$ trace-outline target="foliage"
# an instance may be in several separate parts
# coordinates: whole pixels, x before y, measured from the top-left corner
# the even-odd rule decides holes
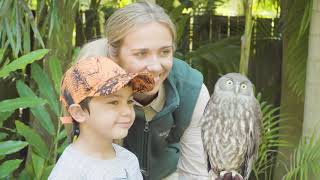
[[[31,40],[32,38],[30,28],[33,33],[35,38],[42,48],[44,48],[44,42],[37,27],[37,22],[27,4],[24,0],[20,0],[12,1],[6,0],[0,2],[0,25],[4,28],[0,28],[0,45],[5,49],[9,47],[11,48],[15,57],[17,57],[19,53],[24,54],[31,51],[32,47],[31,46]]]
[[[272,179],[271,175],[275,160],[275,156],[279,147],[287,147],[289,146],[288,142],[281,140],[279,131],[284,128],[288,128],[289,127],[279,126],[280,123],[288,120],[287,117],[282,114],[279,114],[280,107],[276,107],[266,102],[261,100],[261,94],[258,94],[257,98],[260,101],[261,111],[263,115],[262,123],[261,136],[261,142],[259,148],[259,155],[252,172],[252,176],[256,179],[262,179],[266,180],[268,179]]]
[[[66,130],[62,128],[58,118],[62,113],[58,100],[60,90],[59,88],[63,70],[71,62],[74,45],[80,46],[89,40],[99,37],[103,34],[103,14],[105,19],[116,9],[132,1],[100,0],[78,0],[74,1],[62,0],[42,0],[30,1],[20,0],[12,1],[0,1],[0,78],[6,78],[16,83],[16,90],[19,96],[14,98],[0,101],[0,155],[2,159],[0,166],[0,178],[16,178],[16,174],[21,179],[46,179],[51,171],[58,156],[67,145]],[[241,32],[229,37],[210,38],[200,42],[196,42],[198,46],[190,53],[188,42],[191,30],[190,21],[199,11],[211,16],[217,6],[225,0],[162,0],[157,2],[160,6],[164,7],[176,25],[177,31],[177,51],[176,55],[181,57],[204,74],[206,84],[210,89],[219,75],[238,71],[240,55],[240,36]],[[311,1],[305,1],[294,0],[287,16],[288,21],[282,22],[284,26],[284,32],[295,39],[289,42],[289,63],[288,76],[290,85],[298,95],[303,95],[305,72],[305,63],[307,55],[307,42],[310,14]],[[250,178],[259,179],[270,179],[274,162],[273,157],[279,147],[289,145],[285,142],[280,140],[279,130],[287,127],[279,126],[279,122],[286,121],[286,117],[279,113],[279,108],[261,100],[260,96],[260,101],[263,114],[263,126],[262,141],[259,151],[259,157]],[[318,170],[319,155],[316,151],[319,147],[319,140],[302,141],[291,160],[292,164],[288,169],[287,179],[296,178],[305,178],[310,172]],[[31,112],[31,121],[25,121],[20,118],[26,110]],[[270,38],[270,33],[268,29],[258,35],[257,39]],[[18,121],[7,121],[13,117],[19,114]],[[279,0],[272,0],[275,4],[279,4]],[[46,56],[50,50],[44,48],[51,48],[50,56]],[[307,3],[305,10],[303,3]],[[27,156],[20,156],[26,152]]]
[[[25,68],[27,64],[33,63],[33,62],[42,58],[50,51],[46,49],[39,49],[41,50],[37,50],[30,53],[26,56],[19,57],[19,58],[13,61],[9,64],[8,64],[0,70],[0,78],[8,76],[10,72]]]
[[[19,120],[15,121],[15,129],[11,129],[4,127],[2,122],[1,124],[0,129],[11,130],[8,134],[6,133],[2,136],[0,144],[0,155],[5,156],[5,160],[0,166],[1,177],[10,177],[13,172],[21,165],[22,159],[11,160],[9,155],[19,152],[28,146],[28,154],[29,158],[26,157],[25,168],[20,174],[27,174],[28,177],[34,177],[37,179],[46,179],[50,172],[55,162],[58,155],[58,148],[64,149],[66,143],[61,144],[61,141],[66,141],[66,134],[61,127],[60,122],[54,123],[53,120],[57,120],[57,117],[61,116],[61,111],[58,99],[59,93],[55,87],[55,83],[61,79],[61,65],[59,60],[55,60],[50,66],[51,75],[54,79],[50,79],[48,75],[37,63],[33,62],[34,59],[39,59],[49,52],[45,50],[38,50],[37,53],[32,52],[27,54],[22,57],[12,61],[13,62],[6,66],[1,70],[5,69],[6,75],[11,72],[18,69],[24,69],[29,62],[32,62],[31,69],[31,76],[37,86],[37,91],[33,91],[34,88],[32,88],[26,84],[25,80],[16,80],[16,86],[20,97],[18,98],[0,101],[0,118],[3,123],[9,118],[14,111],[25,108],[29,108],[34,117],[34,124],[40,124],[40,126],[34,129],[29,125],[24,123]],[[11,140],[7,140],[9,135]]]
[[[284,33],[286,33],[289,38],[288,43],[288,53],[286,53],[287,57],[284,57],[289,60],[287,63],[289,68],[286,69],[286,72],[289,84],[292,90],[302,99],[304,94],[306,73],[306,65],[308,54],[308,44],[309,30],[311,14],[312,5],[312,1],[296,0],[290,2],[290,6],[288,11],[289,13],[284,14],[284,19],[287,19],[287,21],[284,21]],[[297,14],[301,14],[298,17]]]
[[[229,37],[231,38],[227,38],[214,42],[205,44],[201,46],[194,51],[191,52],[186,55],[186,58],[190,60],[193,64],[197,64],[202,67],[201,62],[205,61],[210,64],[210,68],[218,69],[216,70],[221,74],[225,74],[229,72],[232,72],[237,71],[239,65],[240,51],[240,38],[238,37]]]
[[[287,167],[287,173],[284,177],[285,180],[308,179],[312,179],[312,177],[316,177],[320,175],[320,150],[319,152],[320,146],[320,137],[316,137],[314,134],[311,138],[302,138],[299,145],[294,151],[295,152],[291,155],[290,162],[290,167]],[[313,176],[309,175],[313,174]]]

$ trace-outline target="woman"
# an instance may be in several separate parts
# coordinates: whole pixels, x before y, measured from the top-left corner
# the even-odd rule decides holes
[[[201,133],[199,121],[209,98],[209,94],[207,89],[203,83],[203,77],[199,72],[192,68],[184,62],[173,57],[175,47],[176,33],[174,25],[162,8],[154,4],[145,2],[131,4],[117,11],[111,15],[106,24],[106,39],[102,39],[94,41],[86,45],[81,51],[79,57],[83,58],[91,56],[106,55],[117,63],[128,72],[134,72],[147,71],[153,74],[155,79],[156,85],[152,91],[144,94],[136,94],[134,97],[136,104],[135,108],[136,114],[135,122],[131,128],[127,137],[124,141],[124,147],[136,154],[139,160],[141,170],[145,179],[178,179],[178,173],[180,179],[207,179],[208,177],[206,160],[201,139]]]

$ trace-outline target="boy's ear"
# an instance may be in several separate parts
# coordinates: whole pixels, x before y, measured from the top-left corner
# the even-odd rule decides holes
[[[73,104],[69,106],[68,110],[73,119],[78,122],[81,123],[85,121],[89,118],[89,114],[88,112],[83,110],[79,104]]]

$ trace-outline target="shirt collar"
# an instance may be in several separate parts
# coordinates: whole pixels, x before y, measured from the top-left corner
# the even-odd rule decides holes
[[[136,101],[135,100],[135,105],[139,106],[140,107],[147,108],[145,107],[150,107],[157,112],[160,112],[162,110],[165,103],[165,89],[163,84],[162,84],[159,89],[157,97],[147,105],[143,106],[143,105]]]

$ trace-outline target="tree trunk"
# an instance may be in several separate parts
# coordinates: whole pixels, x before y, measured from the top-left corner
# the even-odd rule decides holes
[[[279,124],[280,127],[289,127],[278,132],[283,136],[281,140],[285,141],[294,146],[290,148],[288,147],[279,147],[278,152],[276,165],[274,168],[274,175],[272,179],[278,180],[282,178],[286,171],[282,163],[289,164],[289,158],[292,153],[294,148],[299,144],[300,137],[302,132],[302,125],[304,101],[301,97],[297,96],[296,94],[289,85],[288,77],[287,73],[290,67],[289,50],[289,45],[295,43],[296,36],[299,32],[299,28],[294,28],[286,27],[291,29],[288,31],[284,31],[282,36],[283,46],[282,76],[281,97],[281,106],[280,113],[290,116],[287,120]],[[292,0],[281,0],[281,14],[283,21],[285,25],[289,20],[289,14],[293,13],[297,14],[296,9],[290,8],[292,4]],[[300,21],[299,17],[296,19]],[[305,8],[303,7],[297,7],[300,8]],[[297,0],[302,1],[304,0]]]
[[[240,59],[239,72],[242,74],[247,75],[248,73],[248,69],[250,53],[251,37],[253,24],[252,15],[252,8],[253,0],[246,0],[245,3],[245,17],[246,15],[245,24],[245,32],[243,36],[241,38],[241,55]]]
[[[314,133],[319,136],[320,132],[319,128],[320,126],[320,109],[319,111],[320,103],[320,56],[319,52],[320,42],[320,0],[313,0],[313,5],[310,25],[309,42],[308,56],[307,67],[306,81],[305,98],[304,114],[303,129],[303,135],[310,137]]]

